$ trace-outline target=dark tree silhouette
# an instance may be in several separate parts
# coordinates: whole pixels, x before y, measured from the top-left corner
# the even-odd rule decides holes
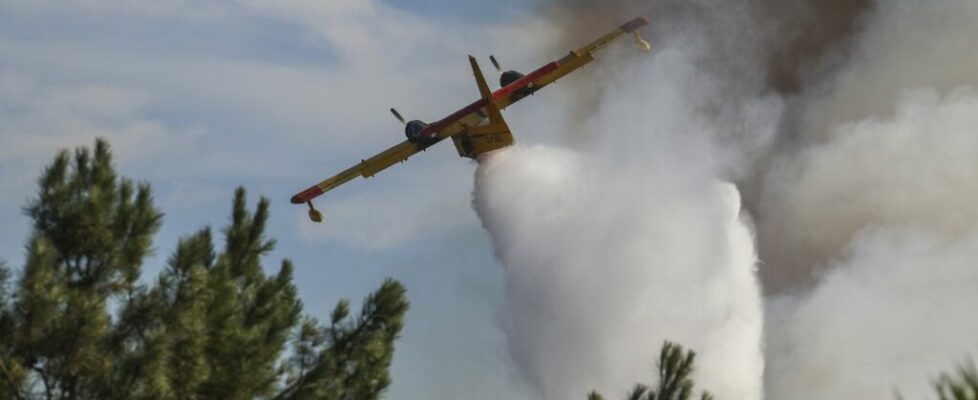
[[[234,193],[230,222],[223,230],[223,244],[218,248],[208,227],[180,240],[159,277],[150,285],[139,283],[144,258],[152,252],[152,239],[164,217],[153,202],[150,186],[116,176],[108,143],[99,139],[92,150],[61,151],[41,175],[37,195],[24,209],[33,222],[25,264],[14,283],[9,270],[0,265],[0,399],[377,399],[390,384],[389,368],[407,304],[403,287],[390,279],[366,299],[358,316],[350,317],[347,301],[339,302],[327,327],[304,315],[293,281],[292,263],[284,259],[275,273],[267,276],[261,260],[276,244],[264,234],[269,215],[269,201],[260,198],[254,211],[249,210],[243,188]]]

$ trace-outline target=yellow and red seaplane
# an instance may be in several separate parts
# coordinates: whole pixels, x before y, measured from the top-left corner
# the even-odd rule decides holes
[[[504,109],[594,60],[594,53],[623,35],[632,34],[641,48],[647,52],[651,46],[639,35],[639,29],[650,22],[647,17],[638,17],[622,25],[613,31],[555,61],[549,63],[525,75],[516,71],[503,71],[495,57],[490,55],[490,60],[500,74],[500,90],[491,91],[475,57],[468,56],[481,95],[480,99],[437,121],[428,123],[418,120],[406,121],[394,108],[390,110],[396,118],[405,125],[406,140],[327,179],[293,196],[291,202],[295,204],[307,204],[309,208],[309,218],[315,222],[322,222],[323,216],[312,204],[313,199],[359,176],[370,177],[448,138],[452,139],[460,156],[476,159],[482,154],[508,146],[514,143],[512,132],[500,112]]]

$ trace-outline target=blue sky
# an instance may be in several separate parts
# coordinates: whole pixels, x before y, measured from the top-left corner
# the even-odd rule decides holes
[[[307,221],[305,209],[287,202],[293,193],[403,139],[402,128],[386,111],[393,105],[409,118],[436,119],[477,98],[466,56],[495,54],[508,66],[527,71],[566,53],[556,27],[536,18],[533,9],[515,0],[468,2],[431,0],[0,0],[0,260],[20,267],[30,222],[19,211],[35,189],[34,180],[59,149],[92,144],[97,136],[111,140],[120,174],[151,183],[166,219],[144,271],[147,281],[155,276],[179,237],[207,225],[219,230],[227,221],[233,189],[246,186],[253,205],[259,195],[272,200],[270,234],[279,244],[265,265],[274,270],[283,257],[295,260],[296,282],[307,312],[323,318],[340,298],[361,299],[389,276],[405,283],[412,305],[393,368],[392,399],[532,399],[507,359],[506,339],[497,322],[506,291],[490,239],[471,208],[474,162],[458,159],[452,146],[440,145],[370,180],[356,180],[318,201],[328,221],[317,226]],[[958,267],[972,258],[973,246],[957,244],[969,221],[947,225],[949,211],[966,216],[957,206],[934,208],[930,197],[899,196],[900,208],[868,197],[840,209],[832,200],[870,182],[883,182],[877,193],[903,193],[920,186],[904,178],[947,174],[924,157],[907,157],[901,166],[926,172],[906,175],[900,168],[851,168],[850,159],[882,165],[895,154],[920,154],[916,133],[957,127],[942,111],[946,106],[971,116],[971,76],[939,64],[908,61],[960,58],[972,25],[946,23],[947,15],[975,16],[973,2],[887,2],[855,47],[860,55],[826,78],[824,87],[845,89],[788,101],[727,90],[726,73],[715,78],[713,66],[697,64],[701,52],[726,49],[727,41],[741,38],[743,3],[717,0],[701,10],[727,34],[716,43],[701,38],[700,24],[666,27],[649,63],[611,81],[584,76],[617,63],[596,63],[505,112],[520,143],[564,144],[561,135],[614,133],[596,152],[612,151],[624,163],[650,160],[651,179],[710,172],[728,157],[767,155],[777,162],[783,149],[766,154],[766,139],[739,143],[741,129],[776,135],[782,112],[801,119],[800,134],[823,135],[819,149],[781,175],[756,175],[778,185],[752,196],[763,205],[759,237],[774,251],[800,257],[798,275],[808,280],[808,261],[831,283],[776,303],[763,335],[779,345],[764,354],[771,382],[788,382],[766,390],[796,392],[795,380],[823,383],[825,351],[863,347],[857,366],[878,365],[872,380],[910,371],[926,391],[925,375],[943,368],[973,343],[972,323],[948,327],[947,356],[919,344],[921,316],[891,304],[905,304],[906,292],[887,288],[916,287],[924,311],[950,309],[942,304],[970,304],[967,290],[946,291],[948,277],[968,284],[966,269],[921,275],[911,264]],[[615,102],[594,114],[624,125],[588,121],[571,131],[570,81],[616,90]],[[669,339],[728,342],[729,337],[698,327],[729,316],[687,300],[693,314],[708,316],[679,324],[694,330]],[[632,357],[637,346],[616,333],[642,335],[673,321],[677,308],[642,312],[643,329],[603,330]],[[721,257],[698,245],[677,245],[653,259],[664,272],[689,271],[682,255]],[[664,297],[676,292],[693,299],[733,276],[723,273],[705,288],[642,279],[636,290],[661,287]],[[920,104],[892,95],[921,85],[958,92],[940,103],[929,91]],[[921,230],[930,245],[908,247],[903,236],[879,235],[891,228]],[[706,348],[700,365],[743,374],[752,370],[730,357],[711,364]],[[718,95],[738,97],[714,117],[700,119]],[[665,222],[668,239],[691,237],[685,224]],[[588,318],[587,310],[576,307],[550,327]],[[936,145],[970,137],[967,129],[948,129]],[[876,111],[894,107],[921,119],[908,122]],[[663,198],[693,212],[682,191]],[[834,331],[852,338],[856,347],[831,344]],[[815,245],[811,261],[791,249]],[[927,372],[905,366],[925,359]],[[838,381],[856,375],[836,367]],[[947,229],[949,242],[930,237]],[[815,262],[822,257],[835,260],[839,267]],[[818,391],[850,387],[821,384]],[[862,281],[883,285],[868,292]],[[732,147],[713,148],[717,137]],[[655,352],[656,339],[642,351]],[[519,242],[539,241],[546,233]],[[903,29],[917,25],[939,29]],[[732,133],[722,125],[735,121]]]
[[[328,223],[314,226],[306,221],[304,208],[287,203],[293,193],[402,139],[402,128],[386,111],[396,105],[404,115],[433,120],[474,99],[477,93],[464,57],[471,52],[485,59],[491,50],[509,64],[529,69],[567,51],[553,45],[553,28],[535,22],[524,1],[458,2],[443,0],[270,1],[242,0],[212,1],[0,0],[0,194],[0,260],[19,268],[30,223],[19,211],[35,189],[34,180],[59,149],[91,144],[97,136],[111,140],[120,174],[150,183],[167,218],[155,242],[156,254],[144,267],[145,279],[155,276],[178,238],[207,225],[220,229],[228,218],[233,188],[244,185],[253,204],[260,195],[272,199],[270,233],[279,244],[265,265],[273,270],[285,256],[296,261],[296,282],[308,312],[323,318],[339,298],[359,300],[389,275],[406,283],[412,306],[394,365],[394,385],[388,398],[523,398],[529,396],[506,362],[505,339],[496,322],[496,311],[503,294],[502,275],[488,238],[470,206],[474,163],[458,159],[452,146],[439,146],[369,181],[358,180],[319,201]],[[512,125],[532,127],[537,110],[509,112]],[[532,109],[560,95],[557,90],[527,105]],[[556,140],[529,135],[528,141]]]

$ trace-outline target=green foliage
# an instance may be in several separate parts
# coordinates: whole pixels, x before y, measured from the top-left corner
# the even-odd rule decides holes
[[[939,400],[978,400],[978,370],[973,362],[960,365],[958,369],[956,375],[944,374],[935,382],[935,391],[937,392]]]
[[[689,400],[693,394],[694,383],[691,377],[694,370],[695,352],[691,351],[685,351],[682,346],[666,341],[661,349],[658,364],[658,384],[654,387],[641,384],[637,384],[625,398],[629,400]],[[596,392],[591,392],[588,397],[589,400],[603,400],[602,396]],[[714,398],[707,392],[703,392],[700,397],[701,400],[711,400]]]
[[[405,290],[400,284],[388,279],[377,291],[366,299],[360,314],[354,319],[347,319],[348,307],[347,302],[340,302],[332,314],[331,322],[328,327],[319,327],[315,320],[306,320],[295,340],[296,355],[293,359],[293,368],[287,380],[289,384],[276,399],[376,399],[391,384],[388,370],[394,351],[393,344],[402,327],[402,317],[409,304],[404,300]]]
[[[275,245],[264,233],[269,214],[269,202],[262,198],[253,212],[248,208],[245,191],[239,188],[234,195],[230,224],[224,230],[224,247],[218,250],[208,227],[180,240],[159,277],[150,285],[140,285],[139,279],[144,258],[151,253],[151,241],[163,218],[153,203],[150,187],[116,176],[107,143],[99,139],[93,148],[60,153],[40,177],[38,195],[24,209],[35,225],[27,247],[27,260],[16,283],[11,284],[9,271],[0,264],[0,399],[377,399],[390,383],[388,371],[407,306],[403,286],[391,280],[366,299],[358,316],[352,319],[347,301],[339,302],[327,327],[304,315],[293,282],[293,267],[287,259],[270,276],[260,261]]]

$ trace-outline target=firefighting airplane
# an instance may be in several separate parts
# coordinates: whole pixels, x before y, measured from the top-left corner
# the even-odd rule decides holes
[[[440,120],[429,124],[418,120],[406,121],[394,108],[390,110],[397,119],[405,125],[406,140],[327,179],[293,196],[291,200],[293,204],[308,204],[310,218],[313,222],[322,222],[323,216],[312,204],[313,199],[359,176],[370,177],[447,138],[451,137],[460,156],[475,159],[485,153],[508,146],[514,143],[512,132],[501,114],[502,110],[594,60],[594,53],[623,35],[630,33],[634,35],[637,44],[645,51],[651,50],[649,43],[642,39],[638,30],[649,23],[648,17],[638,17],[622,25],[615,30],[576,50],[559,60],[549,63],[526,75],[511,70],[504,72],[493,55],[489,58],[500,73],[500,89],[494,92],[490,90],[475,58],[468,56],[481,95],[480,99]]]

